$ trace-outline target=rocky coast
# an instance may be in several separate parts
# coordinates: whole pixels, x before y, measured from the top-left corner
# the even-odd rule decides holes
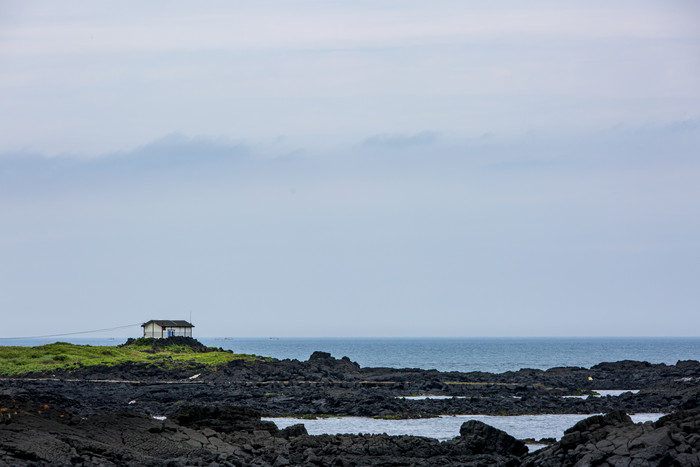
[[[4,377],[0,381],[0,464],[17,465],[124,464],[143,465],[513,465],[700,465],[700,361],[680,361],[674,365],[629,361],[602,363],[589,368],[553,368],[545,371],[528,369],[500,374],[444,372],[416,369],[363,368],[346,358],[337,359],[324,352],[315,352],[307,361],[285,360],[236,360],[213,366],[189,361],[132,363],[78,367],[73,369]],[[415,436],[359,435],[308,435],[302,424],[281,430],[260,417],[363,416],[389,418],[422,418],[448,414],[520,415],[525,414],[607,414],[590,417],[569,429],[560,440],[531,454],[524,442],[478,421],[467,421],[453,439],[445,441]],[[644,412],[671,414],[653,422],[634,424],[627,414]],[[596,390],[630,390],[617,396],[594,396]],[[409,396],[442,396],[435,399]]]

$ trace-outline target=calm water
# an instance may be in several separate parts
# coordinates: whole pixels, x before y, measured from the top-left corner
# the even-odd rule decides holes
[[[316,350],[327,351],[337,358],[346,356],[364,366],[382,366],[398,368],[411,368],[434,369],[445,371],[478,371],[501,372],[523,368],[544,369],[561,366],[573,366],[590,367],[598,363],[629,359],[659,363],[674,364],[679,360],[700,359],[700,338],[463,338],[459,339],[401,338],[384,339],[372,338],[298,339],[294,338],[266,339],[237,338],[233,339],[200,339],[209,345],[232,349],[237,352],[258,354],[278,358],[291,358],[305,360]]]
[[[459,429],[464,422],[470,420],[478,420],[502,430],[519,439],[532,438],[538,440],[542,438],[561,438],[565,430],[591,415],[571,414],[563,414],[551,415],[497,416],[473,415],[442,416],[435,418],[399,420],[384,420],[362,417],[334,417],[311,420],[283,417],[284,418],[265,418],[265,420],[273,421],[280,429],[298,423],[304,424],[309,434],[315,435],[324,434],[355,433],[424,436],[444,440],[451,439],[459,435]],[[630,416],[634,422],[655,421],[663,415],[642,413]]]
[[[478,371],[501,372],[523,368],[544,369],[561,366],[573,366],[590,367],[603,361],[640,360],[655,363],[675,364],[679,360],[700,360],[700,338],[440,338],[282,338],[278,339],[258,338],[198,338],[203,344],[232,350],[238,353],[249,353],[283,359],[307,360],[312,353],[318,350],[328,352],[338,358],[346,356],[364,366],[381,366],[399,368],[437,369],[443,371]],[[40,345],[60,340],[78,344],[101,345],[116,345],[124,342],[127,338],[64,338],[19,340],[0,338],[0,345]]]

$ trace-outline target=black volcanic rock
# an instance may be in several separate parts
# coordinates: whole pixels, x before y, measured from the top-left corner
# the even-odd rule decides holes
[[[332,360],[333,358],[330,353],[326,352],[318,351],[314,351],[316,352],[313,352],[309,359],[310,363],[311,361],[324,360]]]
[[[306,428],[303,424],[299,423],[300,424],[295,424],[287,427],[279,431],[279,435],[287,439],[293,438],[295,437],[304,436],[308,435]]]
[[[546,467],[584,465],[589,466],[593,465],[688,466],[700,466],[700,411],[677,412],[662,418],[655,423],[634,424],[627,414],[619,412],[587,418],[566,431],[564,436],[559,442],[532,454],[525,459],[522,466],[541,466]]]
[[[396,418],[418,418],[447,414],[502,414],[609,413],[615,411],[665,413],[700,408],[700,364],[694,361],[679,362],[679,366],[650,364],[629,361],[596,365],[593,369],[577,368],[555,368],[548,370],[524,370],[499,374],[446,372],[414,369],[363,368],[346,358],[337,359],[324,352],[316,352],[308,361],[288,360],[256,361],[237,360],[214,368],[199,364],[175,361],[165,367],[128,363],[112,366],[86,366],[71,372],[59,372],[0,380],[0,390],[27,392],[51,403],[57,402],[81,415],[127,410],[143,414],[163,415],[194,402],[203,406],[233,405],[257,410],[268,416],[304,415],[377,416]],[[639,393],[626,393],[616,397],[562,398],[604,388],[615,389],[638,389]],[[449,397],[441,400],[412,400],[400,396],[430,394]]]
[[[504,432],[482,422],[475,420],[471,420],[462,424],[460,431],[460,435],[471,451],[475,453],[496,453],[517,456],[527,455],[528,449],[525,444]]]
[[[195,338],[184,336],[171,336],[166,338],[148,338],[144,337],[136,339],[132,338],[128,338],[124,344],[121,344],[117,347],[122,347],[136,344],[137,343],[145,343],[151,346],[152,351],[162,350],[172,346],[181,346],[190,348],[193,352],[203,352],[224,351],[221,348],[207,347]]]
[[[626,414],[617,412],[585,419],[568,430],[560,442],[528,455],[525,446],[502,431],[480,422],[471,421],[463,424],[458,437],[444,442],[417,436],[359,435],[331,435],[309,436],[303,426],[298,425],[282,430],[270,430],[254,411],[232,407],[206,408],[182,407],[164,422],[130,413],[119,413],[79,417],[25,398],[10,399],[4,394],[0,399],[0,407],[12,406],[12,418],[0,425],[0,465],[139,465],[156,466],[205,465],[209,464],[279,466],[293,465],[442,466],[528,466],[659,465],[700,466],[700,411],[679,412],[662,418],[655,423],[634,424]]]
[[[236,361],[214,368],[198,365],[175,365],[168,369],[128,363],[111,367],[84,367],[73,372],[0,379],[0,465],[67,465],[71,464],[182,465],[220,464],[247,465],[509,465],[698,465],[699,442],[700,363],[688,360],[671,365],[627,361],[601,364],[591,368],[555,368],[548,370],[523,370],[501,374],[445,372],[415,369],[363,368],[346,358],[338,359],[319,351],[308,360]],[[356,435],[309,436],[301,424],[282,430],[260,419],[260,415],[321,414],[420,418],[439,414],[465,414],[604,413],[608,415],[591,417],[570,428],[558,443],[526,456],[522,444],[503,432],[479,422],[466,422],[456,438],[443,442],[418,436]],[[669,412],[681,410],[654,423],[634,424],[625,412]],[[615,397],[562,398],[604,388],[641,390]],[[449,398],[416,400],[400,396],[429,393]],[[155,420],[150,415],[169,415],[166,421]]]
[[[128,413],[96,415],[85,418],[75,418],[24,400],[11,421],[0,428],[0,465],[73,465],[77,464],[108,465],[207,465],[215,462],[227,465],[260,465],[264,466],[307,465],[367,465],[466,466],[489,465],[517,466],[521,459],[510,449],[500,452],[501,441],[487,448],[483,446],[484,434],[491,439],[500,440],[505,435],[490,427],[474,430],[474,435],[481,438],[472,440],[472,433],[441,443],[434,439],[412,436],[367,435],[332,435],[308,436],[303,426],[297,425],[280,431],[272,430],[253,411],[231,407],[223,407],[215,409],[184,407],[173,413],[171,418],[164,422]]]
[[[199,406],[187,406],[179,408],[168,417],[174,420],[180,425],[197,429],[210,428],[216,431],[228,433],[236,431],[253,432],[257,430],[264,431],[274,434],[279,431],[277,427],[273,422],[265,421],[261,421],[261,416],[260,412],[249,408],[226,406],[209,407]]]

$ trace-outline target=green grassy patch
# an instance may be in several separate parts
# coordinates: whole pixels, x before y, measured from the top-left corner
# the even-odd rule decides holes
[[[315,420],[321,418],[321,419],[326,418],[334,418],[341,417],[343,416],[328,414],[291,414],[287,417],[309,420]]]
[[[386,420],[396,420],[400,419],[400,416],[392,414],[393,415],[376,415],[372,416],[373,419]]]
[[[165,366],[172,365],[179,361],[206,365],[214,367],[236,360],[270,360],[253,355],[237,354],[228,351],[213,349],[203,352],[184,345],[175,345],[153,350],[152,339],[138,339],[133,343],[120,346],[101,346],[77,345],[61,342],[36,347],[0,346],[0,375],[13,376],[58,370],[70,371],[82,366],[103,365],[112,366],[128,362],[143,363]]]

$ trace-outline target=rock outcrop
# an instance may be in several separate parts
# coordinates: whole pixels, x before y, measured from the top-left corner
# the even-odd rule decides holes
[[[522,456],[528,453],[528,449],[525,444],[504,432],[482,422],[475,420],[464,422],[460,429],[460,435],[463,442],[468,445],[470,450],[474,452],[485,453],[493,453],[508,454],[516,456]]]
[[[293,360],[253,361],[237,360],[214,369],[203,365],[186,362],[164,368],[157,365],[131,364],[83,367],[69,373],[58,372],[26,378],[10,378],[0,381],[0,388],[23,391],[54,401],[60,400],[66,408],[81,415],[128,410],[147,415],[160,415],[171,412],[184,403],[195,400],[201,405],[216,406],[224,404],[255,409],[269,416],[301,415],[382,416],[397,418],[417,418],[448,414],[509,414],[608,413],[613,411],[667,413],[700,407],[700,362],[684,361],[674,365],[654,365],[643,362],[602,363],[591,368],[554,368],[546,371],[526,369],[502,374],[442,372],[414,369],[363,368],[346,358],[337,359],[324,352],[315,352],[307,362]],[[614,397],[563,398],[605,388],[639,390]],[[401,397],[412,394],[431,394],[446,397],[442,399],[415,400]],[[125,403],[132,400],[137,402],[125,408]]]
[[[197,407],[181,407],[164,422],[128,413],[96,415],[84,418],[62,413],[47,405],[37,405],[25,400],[5,400],[0,404],[11,407],[12,415],[0,428],[0,464],[21,465],[65,465],[78,464],[119,465],[128,464],[151,465],[179,465],[206,464],[278,466],[297,465],[412,465],[420,466],[487,465],[518,466],[527,449],[521,443],[503,432],[483,424],[466,423],[457,438],[442,443],[434,439],[412,436],[366,435],[331,435],[309,436],[303,426],[298,425],[281,430],[269,422],[261,421],[259,414],[251,410],[225,406],[214,409]]]
[[[164,421],[129,413],[106,414],[81,417],[30,400],[0,397],[1,414],[0,425],[0,465],[73,465],[77,464],[174,466],[199,464],[279,466],[306,465],[459,466],[581,466],[604,465],[654,466],[661,465],[700,466],[700,411],[679,412],[662,418],[655,423],[634,424],[626,414],[618,412],[586,419],[567,430],[561,441],[529,455],[524,444],[502,431],[477,421],[464,422],[456,438],[444,442],[416,436],[360,435],[331,435],[309,436],[303,426],[298,425],[281,430],[268,422],[261,421],[259,414],[252,410],[225,406],[214,409],[189,406],[180,408]]]
[[[523,462],[523,466],[591,466],[595,465],[628,466],[700,466],[700,411],[680,412],[664,417],[653,423],[635,424],[624,412],[615,412],[602,416],[596,416],[583,420],[567,431],[560,441],[531,455]]]
[[[562,439],[550,446],[528,455],[524,444],[506,433],[478,421],[466,421],[455,438],[443,442],[425,437],[376,435],[331,435],[309,436],[302,424],[280,430],[272,423],[261,420],[259,412],[245,408],[225,406],[211,407],[181,406],[162,421],[133,413],[107,413],[82,417],[46,403],[38,402],[27,396],[0,395],[0,465],[17,465],[191,465],[198,464],[279,466],[296,465],[354,465],[477,466],[581,466],[604,465],[654,466],[661,465],[700,466],[700,410],[683,411],[661,418],[655,423],[636,424],[622,411],[587,418],[566,431]]]
[[[546,371],[527,369],[499,374],[445,372],[415,369],[363,368],[346,358],[337,359],[324,352],[315,352],[308,361],[287,360],[255,361],[237,360],[217,368],[186,362],[162,366],[141,364],[79,368],[75,371],[0,379],[0,465],[66,465],[88,463],[103,465],[183,465],[202,464],[282,466],[291,465],[505,465],[509,466],[610,465],[700,465],[700,362],[680,360],[675,366],[629,361],[599,364],[591,368],[553,368]],[[455,439],[444,441],[415,436],[355,435],[309,436],[302,424],[280,430],[259,416],[314,415],[345,415],[416,418],[450,414],[554,414],[559,413],[607,413],[586,419],[569,429],[558,442],[529,455],[524,445],[504,432],[474,420],[464,424]],[[654,423],[634,424],[626,414],[637,412],[674,413]],[[566,398],[562,396],[588,394],[593,389],[638,389],[615,397]],[[401,398],[415,393],[444,396],[440,400]],[[167,415],[165,422],[153,417]]]

